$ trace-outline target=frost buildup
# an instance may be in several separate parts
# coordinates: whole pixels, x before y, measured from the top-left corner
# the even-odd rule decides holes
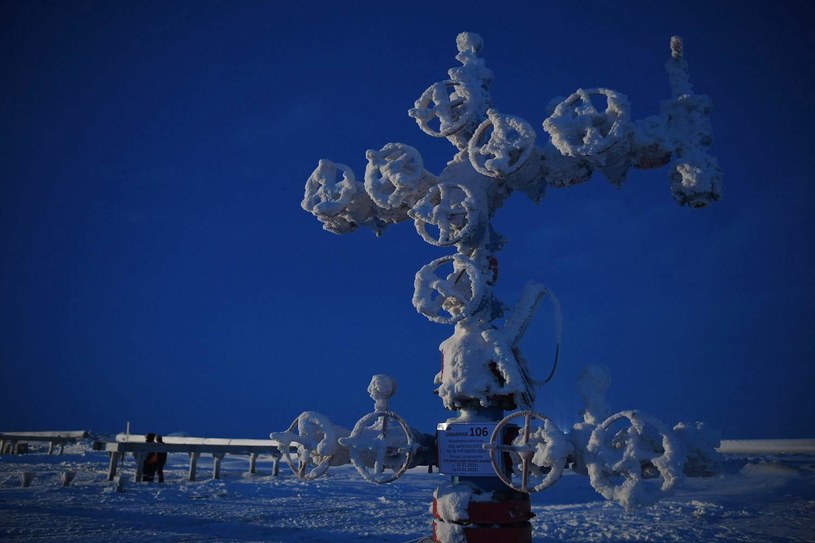
[[[548,103],[541,141],[531,123],[493,107],[489,90],[494,75],[479,56],[484,41],[476,34],[464,32],[456,38],[458,66],[449,69],[446,78],[427,87],[407,113],[425,134],[449,140],[455,151],[439,175],[426,171],[420,151],[410,145],[392,142],[366,152],[365,182],[359,182],[350,167],[322,159],[307,181],[302,206],[332,232],[342,234],[366,226],[378,235],[390,224],[412,220],[417,233],[429,244],[450,250],[422,267],[415,273],[412,305],[431,322],[453,326],[453,333],[439,345],[443,361],[433,383],[445,407],[458,412],[457,422],[484,416],[491,420],[504,410],[523,409],[497,422],[490,443],[483,443],[499,478],[516,491],[534,492],[555,482],[571,457],[575,471],[587,473],[596,491],[628,508],[650,503],[675,486],[686,472],[703,472],[715,466],[709,438],[702,427],[678,426],[674,432],[655,419],[636,411],[622,411],[609,416],[604,394],[609,384],[608,372],[592,366],[581,375],[580,391],[584,401],[583,420],[566,437],[548,417],[532,412],[537,386],[518,347],[544,296],[557,303],[550,291],[530,281],[514,306],[506,306],[493,292],[500,275],[497,255],[506,240],[492,227],[491,218],[515,190],[537,203],[549,188],[564,188],[587,181],[597,171],[619,188],[632,168],[648,169],[669,165],[671,191],[678,204],[700,208],[720,198],[722,174],[711,154],[710,98],[693,93],[680,39],[673,37],[667,68],[672,97],[661,104],[660,114],[633,121],[628,98],[616,90],[601,87],[582,89]],[[386,410],[387,381],[372,382],[370,392],[376,403],[375,411],[359,420],[351,434],[337,435],[329,421],[312,416],[301,422],[298,442],[291,427],[280,439],[302,446],[300,457],[313,459],[317,472],[345,447],[362,476],[375,482],[388,482],[408,465],[415,448],[414,437],[398,416]],[[434,497],[435,539],[449,543],[463,541],[476,509],[467,504],[484,496],[462,484],[440,486]],[[524,419],[510,443],[493,443],[502,426],[514,418]],[[509,457],[512,476],[522,474],[519,482],[501,474],[495,456]],[[384,436],[386,428],[397,429],[393,436]]]
[[[682,480],[682,468],[684,457],[679,450],[674,435],[661,422],[638,411],[624,411],[611,416],[593,430],[587,447],[588,455],[587,467],[592,487],[607,499],[616,501],[628,510],[641,505],[650,505]]]
[[[528,121],[493,108],[489,90],[494,75],[479,55],[484,42],[479,35],[465,32],[456,37],[458,66],[448,69],[448,77],[427,87],[407,113],[427,135],[447,139],[455,148],[454,156],[438,176],[426,170],[419,150],[402,143],[387,143],[380,149],[367,150],[364,182],[359,182],[350,167],[322,159],[306,183],[302,207],[317,217],[325,229],[340,235],[364,226],[379,234],[390,224],[412,220],[418,234],[431,245],[453,248],[455,252],[432,261],[416,272],[413,303],[417,311],[435,323],[455,325],[454,333],[440,345],[444,364],[436,378],[437,392],[448,409],[472,406],[511,408],[531,406],[535,388],[518,347],[524,329],[508,330],[512,322],[529,320],[543,290],[529,309],[522,300],[512,312],[492,293],[498,278],[497,254],[505,239],[491,227],[491,218],[507,197],[516,189],[537,203],[548,187],[561,188],[587,181],[595,170],[619,187],[630,168],[653,168],[671,162],[671,189],[678,203],[699,207],[719,198],[722,179],[714,158],[706,152],[712,141],[709,119],[710,99],[693,93],[679,37],[671,40],[672,55],[667,66],[673,97],[662,103],[661,114],[633,122],[627,96],[607,88],[578,89],[566,98],[554,100],[542,125],[548,139],[536,144],[537,133]]]
[[[295,419],[286,431],[270,433],[271,439],[278,442],[284,458],[297,478],[304,481],[310,481],[324,475],[330,466],[344,465],[350,462],[364,479],[376,483],[387,483],[396,480],[410,467],[414,466],[417,450],[422,449],[424,456],[417,459],[426,464],[430,462],[426,436],[408,426],[400,416],[389,410],[388,401],[396,393],[396,381],[387,375],[379,374],[373,376],[368,388],[369,395],[374,402],[374,411],[361,417],[351,431],[332,423],[327,416],[311,411],[304,412]],[[296,447],[296,463],[292,455],[292,447]]]
[[[689,80],[687,63],[683,58],[683,43],[681,37],[675,36],[671,40],[672,57],[666,65],[669,76],[673,98],[662,103],[661,107],[664,126],[672,138],[671,187],[674,198],[681,204],[687,204],[693,207],[703,207],[708,203],[719,199],[722,188],[722,175],[715,158],[707,151],[714,141],[709,117],[712,107],[712,101],[708,96],[694,94]]]
[[[297,417],[285,432],[274,432],[269,435],[271,439],[279,442],[284,459],[298,478],[302,480],[312,480],[321,476],[326,472],[330,465],[343,465],[351,461],[347,450],[340,446],[339,439],[350,434],[349,430],[333,424],[327,416],[311,411],[306,411]],[[296,463],[291,454],[291,447],[296,447]]]
[[[681,483],[684,477],[707,477],[718,473],[721,468],[721,457],[716,450],[720,443],[720,434],[701,423],[678,423],[671,429],[654,417],[639,411],[623,411],[610,415],[605,396],[611,382],[607,369],[597,365],[589,365],[578,376],[577,387],[585,405],[582,411],[583,421],[574,425],[567,437],[574,448],[571,458],[574,471],[589,476],[593,487],[607,499],[616,501],[628,509],[643,505],[649,505]]]
[[[674,433],[684,450],[686,460],[683,469],[685,475],[691,477],[709,477],[721,472],[723,459],[717,450],[721,442],[721,433],[707,426],[704,422],[687,423],[679,422],[673,428]]]

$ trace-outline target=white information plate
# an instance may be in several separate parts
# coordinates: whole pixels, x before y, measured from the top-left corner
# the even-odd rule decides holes
[[[439,469],[441,473],[448,475],[487,476],[496,476],[490,460],[489,451],[482,447],[488,442],[497,423],[493,422],[482,422],[480,423],[440,423],[437,427],[437,434]]]

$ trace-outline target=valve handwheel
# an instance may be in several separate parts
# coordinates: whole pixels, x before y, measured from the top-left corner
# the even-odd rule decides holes
[[[367,192],[374,202],[381,207],[389,209],[403,205],[407,196],[414,192],[424,172],[422,159],[420,153],[413,147],[400,143],[387,143],[379,152],[371,149],[366,152],[368,163],[366,168],[364,185]]]
[[[549,418],[529,410],[525,410],[508,415],[497,424],[488,443],[483,446],[489,451],[491,463],[498,477],[508,486],[516,490],[526,493],[538,492],[554,484],[561,476],[565,466],[568,454],[572,451],[572,447],[566,438]],[[513,480],[514,469],[510,468],[510,476],[502,469],[497,456],[505,451],[520,458],[520,472],[514,475],[520,476],[520,481]],[[501,443],[507,426],[515,419],[523,418],[523,426],[519,427],[519,433],[510,444]],[[530,476],[540,478],[539,482],[530,487]]]
[[[478,227],[484,223],[478,212],[480,207],[476,198],[471,190],[466,185],[441,183],[431,187],[424,196],[408,211],[408,215],[414,219],[416,229],[423,239],[432,245],[441,246],[448,246],[471,239],[479,231]],[[436,228],[435,235],[428,231],[428,225]]]
[[[587,449],[590,454],[587,466],[592,486],[607,499],[620,501],[626,507],[636,504],[647,505],[656,501],[660,493],[668,491],[681,477],[681,467],[676,466],[674,460],[677,450],[671,433],[660,421],[637,411],[623,411],[609,417],[593,430]],[[619,421],[625,424],[621,429],[614,425]],[[612,478],[622,478],[617,485]]]
[[[316,215],[321,215],[329,217],[334,217],[345,210],[358,190],[356,179],[351,169],[347,166],[323,159],[319,161],[318,166],[307,180],[304,199],[301,203],[302,208]],[[339,171],[342,173],[342,180],[337,179]]]
[[[404,420],[395,413],[387,411],[375,411],[364,416],[357,422],[350,435],[339,439],[339,443],[348,448],[352,464],[364,479],[379,484],[392,482],[403,475],[410,463],[415,447],[413,436]],[[392,427],[391,420],[397,424],[395,433]],[[393,469],[393,473],[386,473],[387,468]]]
[[[536,137],[535,131],[529,123],[517,116],[500,114],[491,108],[487,113],[488,118],[479,125],[468,144],[468,151],[470,162],[477,171],[483,175],[490,177],[504,177],[518,170],[529,158],[533,150]],[[487,135],[490,128],[493,130]]]
[[[431,321],[443,324],[453,324],[473,314],[480,308],[486,293],[481,273],[469,259],[460,255],[451,255],[434,260],[420,269],[415,275],[413,301],[414,307]],[[443,278],[436,273],[443,265],[453,263],[453,271]],[[446,312],[449,316],[445,316],[441,312]]]
[[[544,121],[543,127],[551,136],[553,145],[564,155],[574,157],[596,157],[616,146],[627,146],[629,134],[632,130],[628,101],[626,96],[610,89],[598,88],[594,89],[579,89],[557,106],[551,116]],[[607,105],[603,111],[598,111],[592,103],[593,97],[605,100]]]
[[[293,421],[287,431],[281,432],[274,432],[270,434],[271,439],[280,442],[280,447],[283,457],[296,477],[303,481],[308,481],[318,478],[326,472],[336,452],[337,440],[331,421],[321,414],[314,412],[304,412]],[[297,445],[297,464],[291,457],[290,450],[292,442]]]
[[[459,131],[469,122],[474,114],[468,104],[468,99],[461,83],[451,80],[445,80],[433,84],[425,90],[415,103],[415,107],[409,110],[409,115],[414,118],[423,132],[435,137],[446,137],[454,134]],[[438,118],[438,129],[432,128],[429,123]]]

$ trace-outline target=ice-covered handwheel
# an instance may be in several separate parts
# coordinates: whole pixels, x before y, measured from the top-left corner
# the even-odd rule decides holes
[[[411,205],[417,199],[416,194],[421,187],[421,180],[427,174],[423,169],[423,163],[420,153],[413,147],[400,143],[387,143],[379,152],[371,149],[366,152],[368,163],[365,174],[365,189],[373,201],[382,208],[389,209],[407,204]]]
[[[609,417],[593,430],[587,447],[588,457],[586,463],[592,486],[607,499],[617,501],[627,509],[639,505],[649,505],[658,500],[661,494],[667,492],[681,479],[684,460],[680,456],[673,434],[657,419],[634,410],[619,412]]]
[[[391,482],[400,477],[407,469],[414,451],[415,445],[411,431],[403,419],[395,413],[386,411],[376,411],[363,416],[356,424],[350,435],[339,439],[339,443],[348,449],[352,463],[364,479],[379,484]]]
[[[513,173],[523,166],[533,153],[536,134],[532,126],[520,117],[501,114],[491,108],[487,113],[488,118],[479,125],[469,142],[468,147],[469,160],[475,169],[481,174],[489,177],[500,178],[505,177]]]
[[[489,451],[492,465],[497,475],[507,486],[525,493],[538,492],[554,484],[561,477],[568,456],[574,449],[565,436],[550,419],[540,414],[528,410],[514,413],[504,418],[496,426],[486,447]],[[519,427],[517,436],[509,443],[503,443],[505,434],[513,420],[523,418],[523,425]],[[503,453],[509,453],[513,464],[506,473],[502,468],[499,459]]]
[[[474,194],[467,186],[457,184],[440,183],[431,187],[424,196],[408,211],[408,215],[413,219],[417,231],[424,240],[433,245],[440,246],[447,246],[467,241],[481,231],[484,221],[480,214],[480,207]]]
[[[603,88],[579,89],[555,107],[551,116],[544,121],[543,127],[550,134],[553,145],[564,155],[572,157],[584,157],[591,158],[602,166],[615,161],[628,150],[630,144],[628,140],[633,128],[630,118],[630,111],[627,96],[612,90]],[[593,103],[593,99],[605,101],[606,107],[599,112]]]
[[[306,182],[304,198],[301,203],[301,207],[315,215],[336,216],[346,209],[350,204],[353,197],[358,190],[356,179],[351,169],[347,166],[323,159],[319,161],[318,165]],[[342,173],[342,179],[338,179],[338,173]]]
[[[430,320],[442,324],[453,324],[475,313],[481,306],[486,294],[486,290],[481,273],[473,263],[465,257],[458,254],[439,258],[421,268],[415,275],[413,302],[415,309]],[[440,268],[452,264],[452,271],[443,276],[437,275]],[[445,317],[444,312],[450,315]]]
[[[373,210],[371,201],[362,184],[357,182],[352,170],[347,166],[326,160],[320,160],[317,167],[306,182],[304,198],[301,203],[301,207],[315,216],[323,225],[324,229],[337,234],[343,234],[353,231],[361,224],[366,224],[371,221]]]
[[[334,425],[327,417],[318,413],[307,411],[298,416],[285,432],[274,432],[270,434],[271,439],[278,441],[284,459],[298,479],[305,481],[309,481],[321,476],[326,472],[332,459],[337,451],[338,443]],[[297,445],[297,463],[292,459],[290,449],[293,443]]]
[[[468,102],[468,98],[461,83],[451,80],[445,80],[433,84],[425,90],[415,103],[415,107],[409,110],[408,115],[415,119],[422,131],[434,137],[446,137],[454,134],[464,128],[473,117],[473,111]]]

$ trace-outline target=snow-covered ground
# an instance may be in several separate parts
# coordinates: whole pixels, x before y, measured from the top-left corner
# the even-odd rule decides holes
[[[430,534],[429,504],[432,491],[445,477],[422,468],[411,470],[395,483],[377,486],[363,481],[351,466],[330,469],[327,476],[309,483],[300,482],[282,465],[279,477],[271,477],[271,460],[260,457],[257,475],[247,475],[248,461],[245,457],[225,457],[220,481],[207,478],[212,459],[200,457],[197,482],[186,482],[187,456],[179,454],[170,455],[165,483],[132,483],[133,458],[126,459],[123,472],[129,477],[121,493],[106,479],[107,455],[79,444],[67,448],[64,456],[49,456],[39,449],[30,454],[0,457],[0,540],[13,542],[131,542],[221,541],[282,543],[303,542],[409,542]],[[723,475],[705,479],[687,479],[683,487],[653,506],[627,512],[615,503],[605,501],[590,487],[588,478],[569,472],[554,486],[532,497],[534,542],[642,541],[741,542],[815,541],[815,454],[752,456],[750,447],[743,447],[737,455],[728,455]],[[60,473],[75,470],[75,481],[68,487],[61,486]],[[20,471],[35,473],[30,488],[20,487]]]

